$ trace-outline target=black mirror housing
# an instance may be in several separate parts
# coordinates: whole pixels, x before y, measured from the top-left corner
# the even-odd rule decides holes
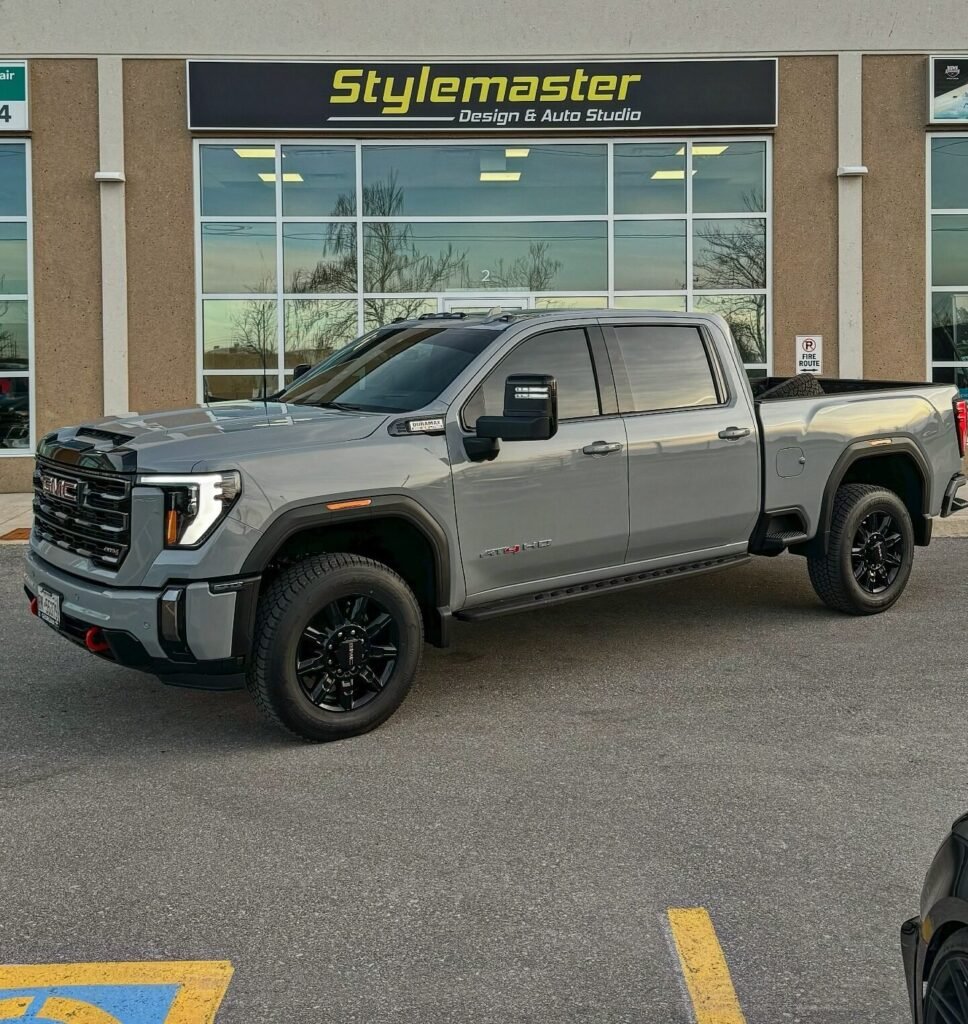
[[[558,422],[557,407],[557,381],[552,375],[518,374],[507,377],[505,388],[504,411],[503,416],[483,416],[476,421],[476,432],[478,437],[500,439],[507,441],[548,440],[556,434]]]
[[[311,370],[312,366],[308,363],[300,363],[295,366],[293,370],[293,380],[296,380]]]

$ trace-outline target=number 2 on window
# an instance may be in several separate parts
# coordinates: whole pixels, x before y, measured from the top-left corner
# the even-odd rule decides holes
[[[481,283],[485,283],[489,282],[491,273],[489,269],[482,269],[481,274]]]

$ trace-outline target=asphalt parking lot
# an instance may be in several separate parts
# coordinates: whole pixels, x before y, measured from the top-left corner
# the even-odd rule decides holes
[[[422,679],[399,713],[380,731],[323,748],[296,744],[264,724],[244,693],[210,694],[178,690],[95,660],[26,616],[16,545],[0,551],[0,963],[177,959],[229,959],[236,969],[217,1022],[594,1022],[686,1022],[692,1018],[665,916],[669,907],[708,908],[748,1023],[901,1024],[907,1019],[897,936],[899,922],[916,911],[921,879],[950,821],[967,809],[964,634],[968,540],[940,540],[919,554],[902,604],[884,616],[854,620],[826,611],[812,595],[801,559],[756,560],[740,570],[457,629],[455,648],[428,652]]]

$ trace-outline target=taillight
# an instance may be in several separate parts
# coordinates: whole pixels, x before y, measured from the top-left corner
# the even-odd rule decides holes
[[[960,453],[964,457],[968,443],[968,400],[962,398],[958,398],[953,401],[956,427],[956,432]]]

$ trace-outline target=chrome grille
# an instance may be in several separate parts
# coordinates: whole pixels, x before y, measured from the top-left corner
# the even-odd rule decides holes
[[[97,473],[38,460],[33,479],[34,493],[33,511],[35,532],[38,537],[63,549],[91,559],[95,563],[113,570],[121,565],[129,549],[130,541],[131,480],[122,476]],[[76,502],[45,489],[41,480],[44,476],[75,485],[66,489],[76,494]],[[54,490],[66,490],[62,485]]]

